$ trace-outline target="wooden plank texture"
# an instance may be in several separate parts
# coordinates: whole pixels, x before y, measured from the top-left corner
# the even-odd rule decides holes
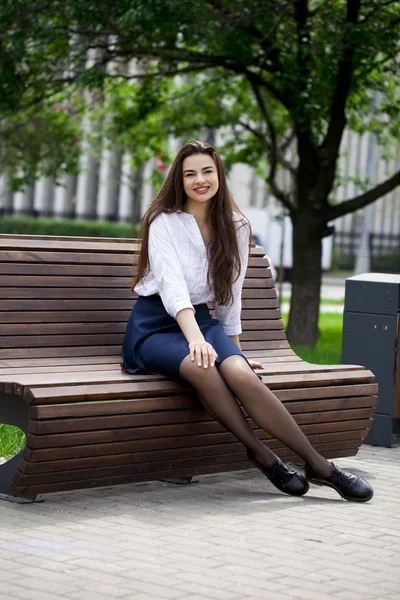
[[[128,317],[138,298],[131,288],[140,250],[140,240],[129,239],[41,236],[0,234],[0,392],[25,398],[29,417],[27,444],[11,487],[13,493],[23,495],[144,481],[174,476],[197,475],[252,468],[240,443],[202,408],[191,385],[159,375],[130,376],[121,369],[121,345]],[[317,450],[330,457],[355,455],[367,432],[375,409],[378,389],[371,372],[357,365],[312,365],[301,360],[290,347],[284,330],[275,286],[264,250],[253,245],[243,287],[241,347],[247,358],[262,361],[264,368],[256,371],[287,408]],[[291,451],[258,427],[243,409],[250,425],[264,442],[282,458],[296,458]],[[215,317],[213,306],[209,303],[210,314]]]
[[[162,449],[151,448],[140,452],[113,454],[83,457],[60,460],[52,460],[37,462],[28,462],[22,458],[18,471],[23,474],[37,474],[64,471],[78,471],[82,469],[95,469],[103,467],[118,466],[150,462],[166,459],[173,460],[187,457],[214,456],[222,454],[231,454],[243,451],[243,445],[237,441],[230,443],[214,444]],[[356,445],[363,436],[363,430],[344,430],[346,431],[309,435],[307,439],[312,443],[328,444],[343,447],[347,444]],[[279,447],[286,448],[278,441],[271,438],[263,441],[268,443],[268,447],[274,450]]]
[[[11,489],[12,493],[22,495],[49,493],[93,487],[101,487],[109,485],[116,485],[158,480],[168,477],[173,477],[196,476],[207,474],[236,471],[252,468],[252,465],[246,460],[245,462],[223,463],[214,466],[175,469],[167,471],[156,471],[144,474],[128,475],[109,477],[104,477],[95,479],[63,482],[29,486],[19,486],[13,485]],[[357,454],[358,448],[331,451],[321,447],[317,444],[315,449],[328,458],[338,458],[342,456],[353,456]],[[292,460],[296,458],[290,451],[283,451],[278,454],[285,460]]]

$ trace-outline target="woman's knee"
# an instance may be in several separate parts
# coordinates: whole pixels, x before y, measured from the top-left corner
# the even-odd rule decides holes
[[[219,371],[222,377],[228,384],[247,388],[259,384],[259,379],[247,362],[242,356],[236,355],[232,355],[224,360],[219,366]]]
[[[214,385],[222,379],[215,365],[204,368],[204,366],[199,366],[190,359],[190,354],[188,354],[181,362],[179,369],[180,376],[196,387],[209,386]]]

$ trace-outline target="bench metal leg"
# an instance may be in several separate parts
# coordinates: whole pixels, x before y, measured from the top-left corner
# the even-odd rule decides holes
[[[22,456],[23,450],[21,452],[5,463],[0,466],[0,500],[5,500],[18,503],[30,503],[35,500],[36,496],[31,496],[23,497],[13,496],[8,493],[9,488],[14,475],[18,468],[19,463]]]
[[[191,481],[193,480],[193,476],[189,476],[191,477],[174,477],[163,479],[161,481],[175,484],[180,485],[188,485],[192,483],[194,483],[197,481]]]
[[[0,395],[0,423],[3,424],[15,426],[22,430],[26,436],[28,429],[28,407],[22,397],[7,395]],[[5,463],[0,466],[0,499],[6,500],[19,503],[30,503],[35,500],[36,495],[22,497],[20,496],[14,496],[9,493],[10,485],[19,465],[23,451],[22,451]]]

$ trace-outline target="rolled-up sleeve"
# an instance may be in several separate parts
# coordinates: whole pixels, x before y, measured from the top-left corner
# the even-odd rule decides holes
[[[247,223],[242,221],[238,223],[237,235],[241,264],[240,274],[237,280],[233,283],[232,288],[233,299],[231,304],[226,305],[214,304],[216,317],[222,326],[226,334],[230,336],[242,334],[241,320],[242,298],[242,289],[248,264],[248,260],[250,237],[250,230]]]
[[[164,220],[161,213],[151,224],[149,230],[149,242],[148,246],[149,264],[152,273],[158,287],[158,292],[162,300],[165,310],[171,317],[176,318],[177,313],[184,308],[192,308],[193,312],[196,312],[190,300],[190,296],[183,273],[181,263],[178,255],[173,243],[172,237],[167,224]]]

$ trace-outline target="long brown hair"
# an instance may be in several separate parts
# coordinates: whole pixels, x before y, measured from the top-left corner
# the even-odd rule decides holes
[[[160,190],[142,218],[139,236],[142,240],[138,264],[137,274],[131,289],[133,289],[149,271],[148,249],[149,227],[153,220],[161,213],[169,214],[184,209],[187,198],[184,191],[182,163],[186,157],[197,154],[209,154],[216,164],[219,182],[219,188],[208,207],[205,220],[211,231],[211,238],[207,246],[209,265],[207,279],[210,289],[214,289],[214,301],[226,306],[232,299],[232,284],[239,277],[241,265],[233,213],[234,211],[245,220],[241,226],[248,225],[250,232],[250,242],[252,234],[250,223],[237,206],[228,189],[225,173],[221,158],[212,145],[192,139],[181,147]],[[233,279],[234,270],[238,275]],[[210,276],[213,283],[214,288],[210,284]]]

